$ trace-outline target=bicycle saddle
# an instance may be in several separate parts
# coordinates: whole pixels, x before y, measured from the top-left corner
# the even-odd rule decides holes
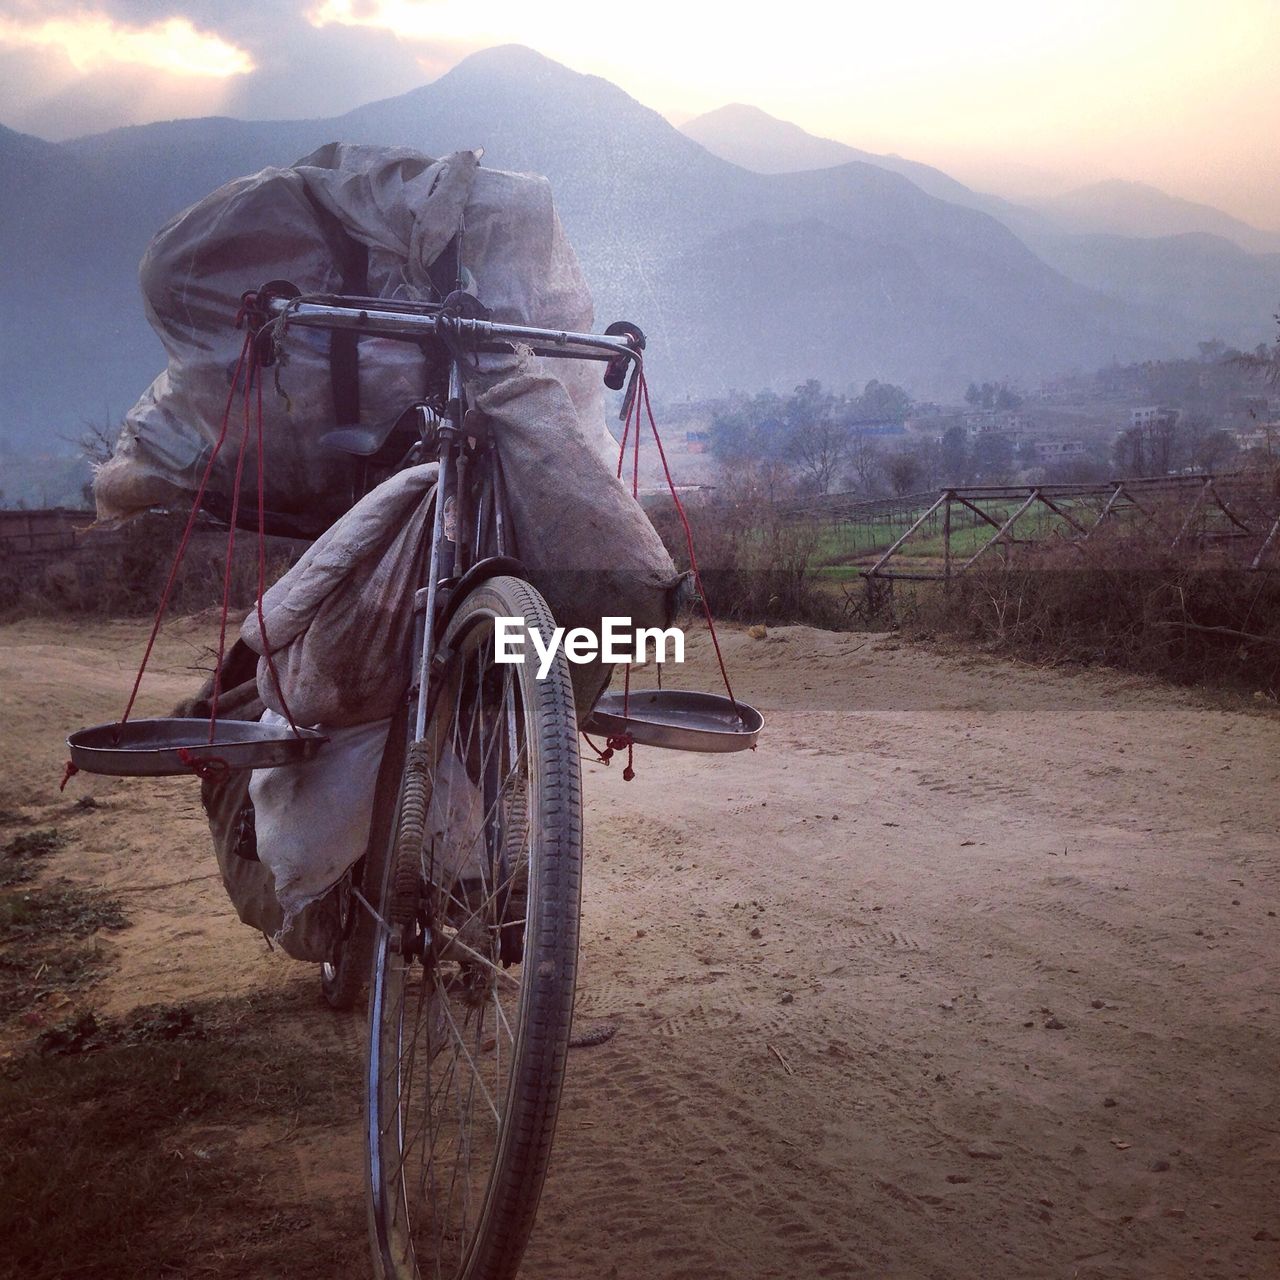
[[[373,426],[352,426],[342,427],[326,433],[321,438],[321,446],[362,458],[369,458],[379,453],[399,428],[412,429],[416,405],[410,405],[396,416]]]

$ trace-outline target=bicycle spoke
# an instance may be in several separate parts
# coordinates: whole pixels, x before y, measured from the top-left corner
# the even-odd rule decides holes
[[[396,881],[410,911],[403,934],[377,919],[382,979],[375,1016],[383,1029],[377,1083],[382,1103],[372,1137],[383,1194],[374,1207],[395,1256],[384,1268],[387,1280],[472,1280],[491,1273],[503,1250],[520,1246],[532,1217],[519,1215],[541,1184],[550,1134],[544,1126],[536,1147],[508,1143],[503,1132],[515,1104],[540,1127],[554,1117],[555,1099],[530,1113],[530,1097],[544,1097],[539,1058],[521,1022],[533,1009],[567,1039],[571,1005],[563,1001],[564,980],[523,962],[527,918],[559,920],[559,937],[575,940],[578,903],[559,886],[553,916],[538,894],[540,841],[550,837],[572,851],[578,837],[575,789],[569,808],[548,806],[540,819],[535,815],[548,762],[574,770],[576,756],[557,756],[573,724],[571,701],[563,700],[563,726],[551,736],[524,701],[538,691],[526,674],[494,661],[491,618],[452,639],[429,721],[413,756],[426,809],[421,846],[401,849]],[[565,954],[552,948],[558,967]],[[390,948],[408,942],[402,954]]]

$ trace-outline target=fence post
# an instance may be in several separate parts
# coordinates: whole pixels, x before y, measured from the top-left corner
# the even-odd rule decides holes
[[[944,590],[949,591],[951,576],[951,526],[952,498],[951,491],[947,490],[945,494],[945,501],[943,523],[944,569]]]

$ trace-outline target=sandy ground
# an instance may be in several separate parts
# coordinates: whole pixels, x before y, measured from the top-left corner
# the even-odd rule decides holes
[[[1277,1113],[1280,989],[1280,722],[1113,675],[1057,673],[898,646],[895,640],[784,628],[759,641],[735,632],[726,641],[739,693],[764,709],[769,724],[757,753],[720,758],[646,752],[630,785],[617,767],[587,766],[588,856],[579,1014],[621,1024],[608,1044],[573,1051],[553,1171],[523,1275],[659,1280],[843,1277],[1260,1277],[1280,1275],[1280,1120]],[[107,1010],[292,983],[310,1019],[316,979],[237,923],[221,893],[193,783],[78,778],[58,797],[65,731],[116,716],[143,638],[139,626],[25,623],[0,629],[0,811],[73,833],[51,871],[114,888],[128,903],[135,925],[101,941],[114,966],[94,997]],[[352,1130],[298,1141],[298,1171],[320,1196],[361,1195]],[[210,627],[191,621],[169,631],[146,697],[160,711],[191,688]],[[711,688],[703,639],[679,682]]]

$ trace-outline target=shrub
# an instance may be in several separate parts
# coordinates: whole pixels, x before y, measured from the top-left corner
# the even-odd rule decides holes
[[[1220,685],[1275,696],[1280,692],[1280,577],[1274,570],[1252,572],[1224,554],[1171,548],[1166,540],[1130,530],[1075,546],[1049,544],[1018,557],[1007,567],[997,561],[954,580],[949,590],[931,593],[910,628],[916,631],[945,631],[1040,660],[1094,662],[1151,674],[1182,684]]]
[[[805,622],[820,626],[836,626],[842,620],[839,600],[821,585],[815,569],[819,532],[815,526],[788,520],[777,497],[755,478],[737,478],[710,495],[694,495],[682,500],[691,525],[701,576],[710,606],[716,615],[751,622]],[[667,498],[648,503],[648,513],[678,567],[690,568],[684,531],[673,503]]]

